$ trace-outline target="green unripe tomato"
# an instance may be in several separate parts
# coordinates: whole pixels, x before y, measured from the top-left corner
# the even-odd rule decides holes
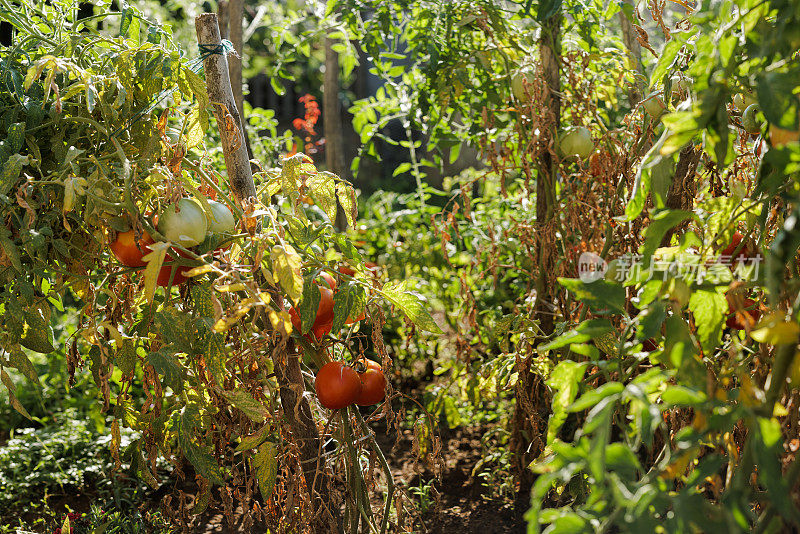
[[[652,92],[642,103],[645,110],[654,120],[658,120],[666,111],[666,106],[661,96],[661,92]]]
[[[738,93],[733,97],[733,102],[736,109],[741,112],[744,112],[748,107],[757,103],[757,99],[752,93],[748,92],[744,92]]]
[[[197,245],[205,239],[208,227],[207,217],[199,202],[193,199],[183,198],[176,205],[171,205],[159,216],[158,229],[168,240],[188,248]]]
[[[585,159],[594,151],[594,144],[591,137],[591,133],[586,127],[579,127],[569,130],[560,137],[558,146],[561,153],[565,156],[576,156],[580,159]]]
[[[512,92],[517,100],[522,101],[526,101],[528,97],[527,97],[524,86],[526,82],[529,86],[534,80],[535,76],[533,71],[528,68],[522,68],[513,75],[511,85]]]
[[[232,213],[227,206],[222,203],[212,200],[208,200],[208,203],[211,209],[211,213],[208,217],[208,232],[215,234],[228,234],[233,233],[236,224]]]
[[[760,133],[761,123],[756,116],[759,111],[759,108],[757,104],[752,104],[746,108],[742,115],[741,122],[742,126],[748,133],[755,134]]]

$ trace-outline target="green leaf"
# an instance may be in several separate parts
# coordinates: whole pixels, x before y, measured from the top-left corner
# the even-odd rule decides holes
[[[260,445],[271,436],[271,434],[269,426],[265,426],[255,432],[242,438],[240,443],[235,450],[242,451],[254,449]]]
[[[548,386],[556,391],[552,401],[552,414],[548,422],[547,445],[551,445],[556,437],[559,430],[567,418],[567,407],[574,401],[579,389],[579,385],[588,364],[584,362],[576,362],[569,360],[564,360],[557,365],[546,382]]]
[[[540,22],[546,21],[556,15],[560,10],[562,6],[562,0],[540,0],[538,8],[536,12],[536,20]]]
[[[313,279],[306,278],[304,282],[303,294],[303,298],[297,307],[298,312],[301,320],[301,330],[303,334],[309,333],[315,321],[318,312],[321,299],[321,294],[320,289]]]
[[[641,253],[644,258],[649,258],[659,247],[661,242],[667,231],[671,229],[685,220],[694,216],[691,212],[680,210],[661,210],[654,215],[650,224],[645,231],[645,241],[641,249]]]
[[[659,153],[666,137],[666,132],[661,137],[650,149],[643,159],[638,168],[630,198],[626,206],[625,215],[625,221],[631,221],[637,218],[643,210],[646,203],[647,197],[651,189],[651,173],[653,167],[660,164],[663,158]]]
[[[255,423],[260,424],[264,422],[265,418],[269,413],[260,402],[256,400],[245,390],[238,389],[231,391],[220,391],[221,394],[238,409],[242,411],[249,419]]]
[[[213,332],[209,335],[205,358],[206,364],[215,380],[217,384],[221,386],[227,376],[227,370],[226,366],[227,360],[227,353],[225,345],[225,334]]]
[[[251,460],[251,465],[254,469],[258,480],[259,489],[265,502],[268,502],[271,497],[274,490],[277,474],[277,459],[278,447],[276,443],[272,442],[266,442],[259,447],[256,453]]]
[[[32,363],[18,345],[16,345],[10,350],[9,359],[9,365],[17,369],[27,378],[36,385],[40,384],[38,375]]]
[[[153,367],[157,374],[164,377],[164,384],[172,389],[175,393],[179,393],[183,391],[184,379],[186,375],[186,371],[174,355],[165,351],[151,352],[147,357],[147,363]]]
[[[661,397],[664,403],[668,405],[675,405],[690,406],[704,403],[707,399],[706,394],[702,391],[683,386],[672,386],[662,392]]]
[[[722,325],[726,315],[728,307],[727,301],[721,289],[715,290],[695,289],[691,295],[689,302],[689,308],[694,316],[698,339],[705,355],[709,358],[713,353],[715,348],[720,345],[722,333]]]
[[[674,64],[675,59],[685,43],[683,36],[679,31],[672,34],[672,39],[666,43],[659,57],[658,62],[653,70],[650,80],[650,89],[655,88],[661,81]]]
[[[643,470],[638,459],[628,445],[621,443],[612,443],[607,446],[605,462],[608,469],[619,474],[628,479],[633,479],[638,471]]]
[[[596,406],[602,400],[610,396],[618,396],[624,389],[624,384],[617,382],[610,382],[584,394],[575,402],[571,405],[567,407],[567,411],[572,412],[578,412]]]
[[[8,392],[10,404],[15,410],[26,418],[32,420],[31,416],[20,402],[16,396],[16,388],[9,375],[0,367],[0,380],[6,387]]]
[[[567,512],[554,520],[544,533],[549,534],[582,534],[591,530],[590,525],[587,520],[582,517],[575,512]]]
[[[798,118],[800,114],[800,104],[795,93],[795,89],[797,85],[797,71],[773,71],[760,73],[757,78],[757,93],[759,105],[767,121],[781,128],[793,131],[800,129]]]
[[[14,123],[9,126],[7,135],[6,142],[10,151],[15,153],[20,152],[23,146],[25,138],[25,131],[26,125],[23,121],[22,122]]]
[[[189,438],[181,434],[180,444],[185,456],[199,474],[214,484],[223,485],[225,484],[220,467],[211,453],[211,449],[195,445]]]
[[[10,232],[4,227],[0,229],[0,248],[11,263],[13,267],[18,273],[22,273],[23,271],[18,248],[10,238]]]
[[[780,460],[784,453],[783,446],[784,441],[780,422],[774,418],[759,417],[756,425],[749,425],[753,434],[751,443],[753,450],[754,462],[758,467],[758,482],[765,488],[769,501],[781,516],[795,524],[800,524],[800,514],[793,503],[791,481],[785,477]]]
[[[651,175],[651,183],[653,202],[656,208],[660,209],[664,207],[668,193],[670,187],[674,178],[675,172],[675,162],[674,157],[665,156],[661,156],[656,164],[652,166],[650,171]]]
[[[333,332],[338,332],[345,324],[348,319],[352,317],[358,317],[364,310],[366,302],[366,293],[361,285],[353,283],[340,286],[334,296],[334,315],[332,329]]]
[[[666,305],[662,302],[655,302],[636,317],[640,327],[637,331],[637,337],[641,340],[652,338],[660,334],[661,327],[666,317]]]
[[[156,314],[155,319],[159,331],[163,337],[163,341],[177,352],[183,352],[191,354],[195,354],[196,336],[196,328],[191,317],[173,307],[167,307]]]
[[[119,368],[123,375],[128,375],[134,371],[138,360],[137,355],[137,347],[134,339],[130,338],[124,338],[122,345],[118,349],[115,358],[115,365]]]
[[[20,154],[12,154],[5,162],[3,165],[2,172],[0,172],[0,194],[7,195],[11,190],[15,184],[24,166],[28,164],[30,160],[29,156],[24,156]]]
[[[28,308],[25,312],[25,330],[20,343],[25,347],[36,352],[47,354],[55,350],[54,343],[54,334],[53,329],[50,324],[50,315],[51,311],[48,303],[42,303],[39,305]]]
[[[444,333],[435,322],[427,309],[425,303],[420,296],[408,290],[411,281],[405,280],[399,283],[391,282],[386,284],[381,292],[383,296],[402,311],[409,320],[422,330],[436,334]]]
[[[575,343],[584,343],[615,330],[609,320],[601,319],[586,320],[574,329],[562,334],[555,339],[545,344],[538,347],[538,351],[544,351],[557,349]]]
[[[356,263],[362,263],[362,259],[361,255],[351,241],[343,234],[338,234],[338,233],[332,236],[337,248],[343,255],[345,259],[350,260]]]
[[[609,308],[614,311],[624,313],[625,309],[625,289],[621,285],[614,283],[610,283],[603,280],[598,280],[587,284],[579,279],[558,278],[558,282],[566,289],[572,292],[577,299],[588,304],[594,310],[603,310]]]

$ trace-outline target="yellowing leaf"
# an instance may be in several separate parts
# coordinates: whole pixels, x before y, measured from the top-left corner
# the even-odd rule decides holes
[[[303,282],[301,266],[302,264],[302,259],[290,245],[276,246],[271,250],[272,269],[273,273],[277,276],[278,282],[289,298],[294,302],[298,302],[303,292]]]
[[[691,462],[693,461],[697,454],[695,450],[691,449],[681,455],[674,461],[670,464],[660,473],[659,478],[664,479],[674,479],[683,475]]]
[[[336,185],[334,177],[331,173],[325,172],[320,172],[310,177],[307,181],[307,185],[310,189],[311,195],[315,202],[325,213],[328,217],[331,223],[335,222],[337,210],[336,191]]]
[[[222,292],[233,292],[242,291],[246,289],[245,284],[241,283],[234,283],[232,284],[223,284],[215,286],[214,287],[217,291]]]
[[[213,330],[218,333],[225,332],[229,329],[245,315],[249,312],[252,307],[258,303],[255,299],[250,298],[242,300],[234,310],[230,316],[219,319],[214,325]]]
[[[293,330],[291,319],[289,313],[285,310],[278,312],[270,309],[269,315],[269,319],[272,326],[275,330],[289,336]]]
[[[269,500],[274,490],[277,473],[277,457],[278,449],[277,444],[270,442],[266,442],[258,448],[257,452],[251,460],[251,464],[255,471],[258,479],[259,489],[265,502]]]
[[[777,345],[793,344],[797,343],[800,332],[800,326],[795,322],[786,321],[782,320],[782,314],[775,314],[766,318],[759,323],[759,327],[749,333],[756,342]]]
[[[100,322],[98,325],[106,328],[111,336],[115,342],[117,347],[121,347],[123,343],[123,339],[122,335],[119,331],[114,325],[107,321]]]
[[[337,198],[343,209],[349,226],[354,228],[357,215],[357,202],[354,188],[350,184],[341,182],[336,185]]]
[[[194,277],[199,276],[205,274],[214,270],[214,267],[210,264],[205,264],[200,266],[193,268],[183,273],[183,276],[188,277]]]
[[[154,298],[156,285],[159,273],[165,259],[167,250],[172,246],[169,242],[160,242],[148,246],[152,251],[142,258],[147,264],[144,272],[145,290],[145,295],[148,305],[152,303]]]

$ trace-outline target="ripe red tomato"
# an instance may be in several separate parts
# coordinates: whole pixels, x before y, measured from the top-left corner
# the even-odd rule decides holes
[[[314,322],[312,326],[311,331],[316,339],[320,339],[329,333],[332,327],[333,319],[333,291],[326,287],[319,287],[321,296]],[[291,307],[289,311],[293,327],[297,332],[301,332],[301,320],[299,314],[295,308]]]
[[[163,265],[160,270],[156,282],[159,287],[168,287],[172,273],[172,265]],[[177,266],[174,277],[172,279],[172,286],[178,286],[186,282],[187,278],[183,274],[191,268],[183,266]]]
[[[364,362],[366,365],[366,370],[359,374],[361,385],[361,390],[355,401],[359,406],[370,406],[376,404],[384,399],[385,395],[386,380],[380,364],[374,361],[366,359]]]
[[[338,272],[339,272],[347,276],[355,276],[356,272],[354,269],[347,265],[342,265],[338,267]]]
[[[322,406],[332,410],[344,408],[354,403],[359,396],[362,388],[361,381],[356,371],[340,362],[330,362],[321,368],[315,379],[315,390]]]
[[[192,267],[186,266],[175,265],[174,261],[175,257],[170,253],[168,253],[165,259],[165,261],[159,272],[156,284],[161,287],[167,287],[172,276],[172,286],[178,286],[186,282],[189,279],[183,274],[192,269]],[[177,254],[183,257],[187,257],[185,253],[177,251]],[[172,274],[173,265],[175,268],[175,274],[173,278],[171,272]]]
[[[120,263],[129,267],[144,267],[146,264],[142,258],[152,251],[146,246],[154,242],[148,234],[144,234],[137,243],[135,239],[135,233],[132,228],[130,231],[118,233],[115,241],[110,244],[111,250]]]
[[[741,242],[744,238],[742,234],[738,232],[735,232],[732,237],[730,244],[721,251],[721,254],[730,258],[732,263],[734,264],[740,261],[745,261],[750,258],[752,258],[756,255],[747,244],[740,247]],[[735,251],[739,249],[738,254],[734,260],[733,256]]]
[[[326,271],[321,271],[320,276],[331,290],[336,291],[337,287],[337,283],[334,277]],[[317,284],[321,287],[326,287],[318,281]]]
[[[756,306],[757,304],[755,300],[749,298],[745,298],[743,303],[744,309],[740,310],[738,316],[729,298],[729,314],[726,320],[726,327],[736,330],[743,330],[745,326],[742,321],[743,317],[739,315],[748,317],[744,320],[749,320],[750,325],[754,324],[759,320],[761,313]]]

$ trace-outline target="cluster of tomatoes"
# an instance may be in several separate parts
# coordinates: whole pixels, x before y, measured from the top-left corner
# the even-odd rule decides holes
[[[363,358],[357,362],[354,368],[337,361],[327,363],[320,370],[315,379],[315,390],[321,406],[333,410],[340,409],[355,404],[362,406],[370,406],[382,401],[385,396],[386,378],[379,363]],[[321,339],[331,332],[334,316],[334,296],[338,287],[337,280],[329,273],[322,271],[316,283],[320,293],[320,300],[314,320],[309,332],[303,336],[312,343]],[[294,331],[301,332],[301,319],[298,310],[290,306],[289,311]],[[353,324],[366,318],[365,311],[348,317],[344,324]],[[346,276],[354,276],[356,271],[347,265],[339,267],[338,272]],[[368,261],[365,265],[373,276],[377,275],[378,266]]]
[[[320,340],[331,331],[334,317],[334,295],[338,286],[336,279],[330,274],[324,271],[320,275],[317,285],[320,291],[320,300],[313,324],[309,333],[305,336],[309,341]],[[299,313],[294,307],[289,307],[289,312],[294,330],[301,333],[301,319]],[[349,325],[365,319],[365,310],[358,315],[348,317],[344,324]],[[345,265],[338,268],[339,273],[348,276],[353,276],[357,273],[350,267]],[[365,265],[374,277],[379,266],[368,261]]]
[[[381,402],[385,396],[386,380],[380,364],[372,360],[364,359],[356,362],[356,369],[338,361],[330,362],[321,368],[315,379],[315,388],[320,404],[326,408],[333,410],[345,408],[353,404],[361,406],[370,406]]]
[[[194,247],[212,236],[232,235],[236,225],[232,212],[222,203],[212,200],[207,201],[212,213],[208,216],[198,201],[184,197],[159,215],[157,225],[158,231],[171,242],[176,243],[186,248]],[[144,257],[152,251],[150,247],[154,242],[151,236],[145,233],[137,240],[133,229],[117,234],[116,238],[110,245],[111,250],[120,263],[128,267],[140,268],[145,266]],[[176,258],[169,252],[166,260],[157,277],[157,285],[164,287],[169,285],[178,286],[187,280],[185,273],[192,268],[174,264]]]

